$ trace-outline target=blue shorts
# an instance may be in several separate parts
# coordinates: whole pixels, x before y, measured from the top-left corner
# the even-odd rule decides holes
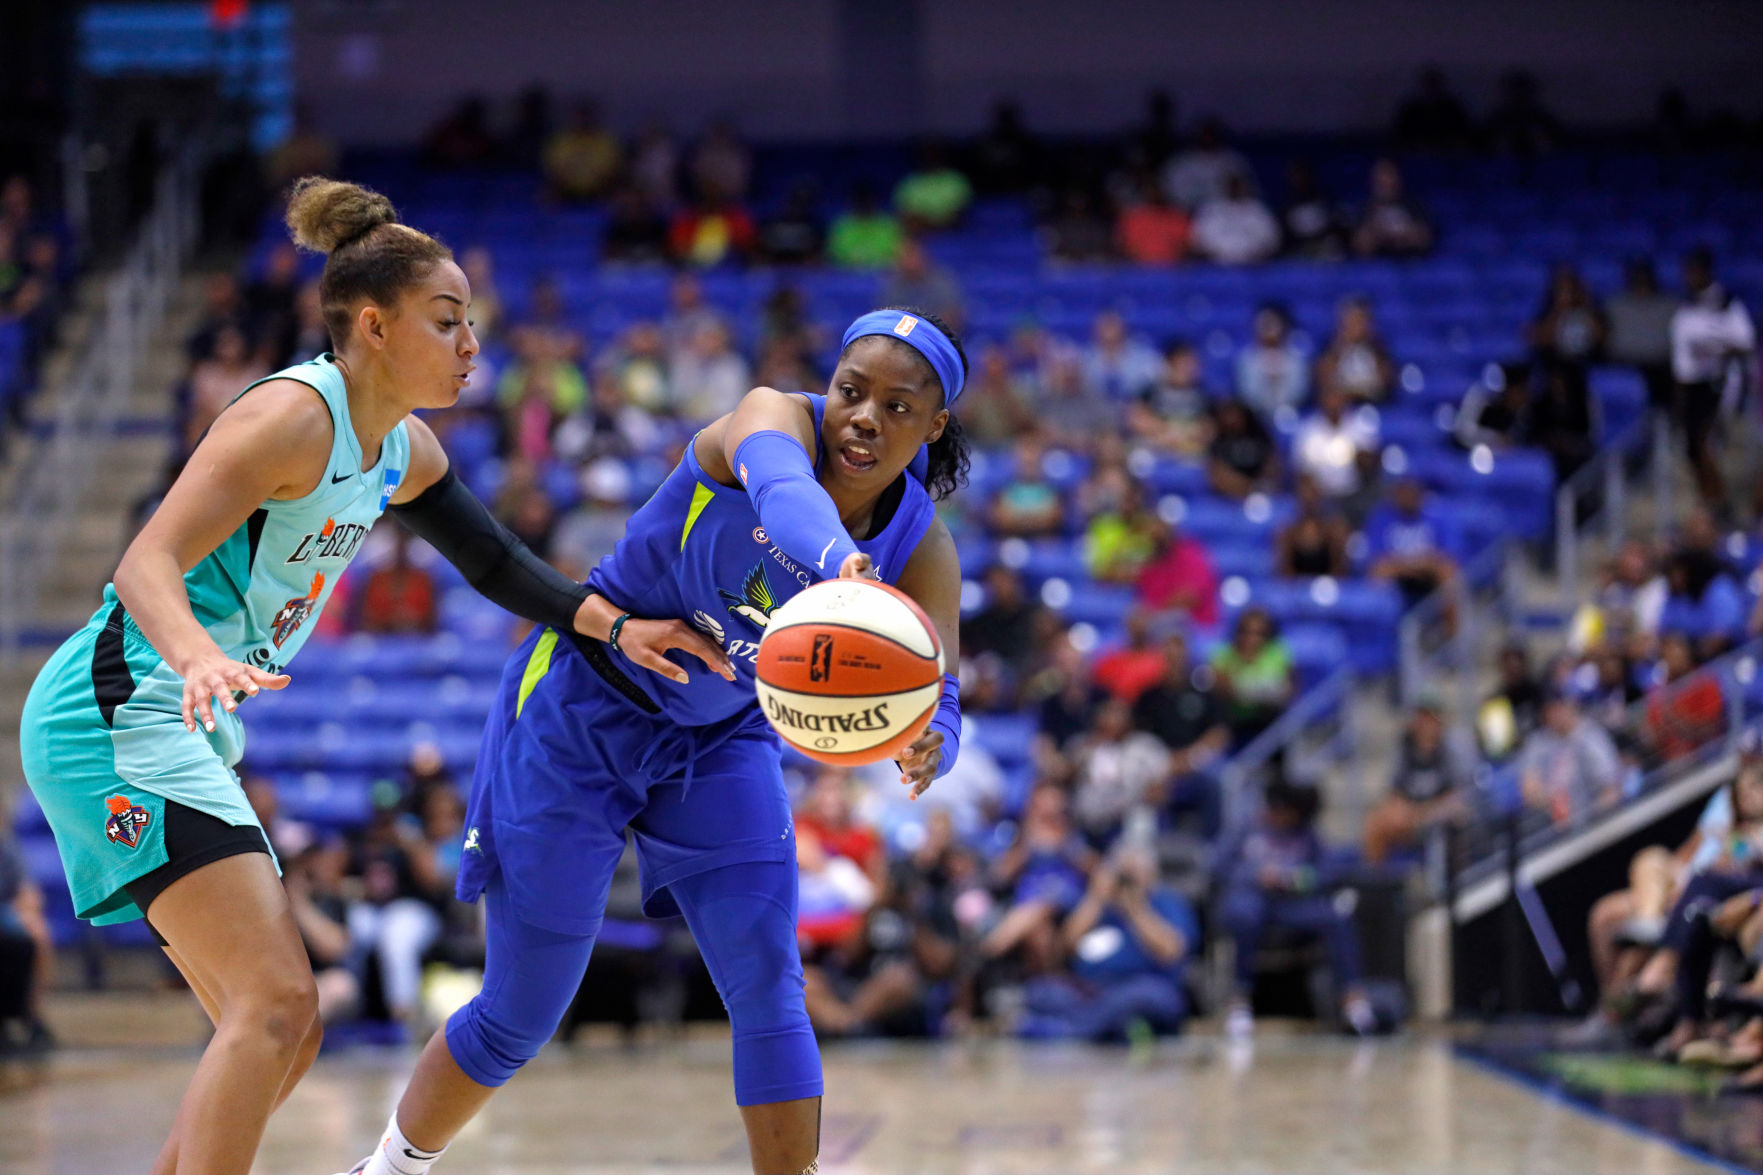
[[[515,652],[505,669],[480,750],[466,821],[467,832],[457,886],[458,897],[472,903],[498,873],[521,920],[561,934],[591,934],[598,929],[627,828],[634,834],[647,915],[664,918],[679,912],[667,888],[674,881],[729,864],[794,860],[795,837],[781,770],[781,744],[757,707],[706,726],[685,726],[641,708],[600,674],[574,645],[550,629],[539,629]]]

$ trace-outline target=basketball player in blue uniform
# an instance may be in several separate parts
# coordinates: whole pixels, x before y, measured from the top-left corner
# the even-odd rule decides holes
[[[585,589],[536,559],[459,483],[434,435],[411,411],[450,406],[469,376],[478,344],[464,317],[470,286],[443,244],[401,223],[385,198],[353,185],[309,178],[294,189],[287,220],[299,244],[328,254],[319,293],[335,351],[247,387],[215,421],[157,511],[128,549],[92,620],[60,648],[37,677],[22,713],[21,747],[26,777],[55,834],[77,914],[100,925],[145,917],[217,1027],[152,1171],[157,1175],[247,1175],[268,1116],[309,1067],[320,1043],[316,987],[270,848],[233,772],[244,748],[237,705],[262,690],[287,686],[286,666],[302,646],[369,527],[387,508],[455,563],[485,596],[544,625],[595,629]],[[722,654],[697,634],[685,634],[704,657]]]
[[[804,587],[834,575],[871,577],[897,586],[924,607],[955,665],[961,576],[953,542],[934,512],[933,497],[956,488],[967,459],[951,409],[965,381],[965,359],[955,339],[935,320],[908,310],[867,313],[851,325],[825,396],[753,389],[735,410],[701,430],[661,489],[630,518],[624,537],[589,577],[586,635],[537,630],[509,662],[486,730],[468,815],[458,895],[486,902],[488,953],[484,987],[429,1043],[379,1146],[353,1170],[366,1175],[423,1175],[453,1137],[551,1036],[582,981],[628,829],[634,836],[649,915],[684,914],[732,1020],[734,1093],[746,1126],[754,1172],[793,1175],[816,1170],[822,1074],[806,1010],[796,932],[795,839],[780,766],[780,744],[755,701],[754,659],[770,613]],[[901,755],[902,782],[919,794],[955,761],[961,725],[956,679],[949,673],[932,727]],[[724,654],[709,675],[663,649],[683,629],[706,635]]]

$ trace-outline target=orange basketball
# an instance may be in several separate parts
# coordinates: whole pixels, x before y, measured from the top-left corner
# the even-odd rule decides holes
[[[782,738],[805,755],[828,764],[859,765],[895,758],[924,731],[934,714],[942,689],[942,647],[933,624],[915,602],[894,587],[868,580],[835,579],[808,587],[772,613],[757,654],[757,693],[763,712]]]

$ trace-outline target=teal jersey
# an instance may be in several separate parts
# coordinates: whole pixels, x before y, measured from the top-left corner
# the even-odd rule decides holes
[[[292,379],[314,388],[325,401],[333,420],[333,441],[325,469],[314,491],[298,499],[264,501],[245,523],[184,576],[193,614],[228,657],[278,673],[304,644],[342,574],[398,488],[409,465],[408,423],[400,422],[383,440],[376,464],[363,471],[364,456],[352,426],[344,380],[331,355],[326,354],[251,384],[241,395],[269,380]],[[113,585],[107,585],[104,604],[95,619],[101,621],[118,603]]]

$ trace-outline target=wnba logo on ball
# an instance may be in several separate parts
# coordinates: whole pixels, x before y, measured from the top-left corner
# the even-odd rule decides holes
[[[823,682],[829,679],[834,637],[828,634],[815,634],[813,641],[809,668],[811,682]]]

